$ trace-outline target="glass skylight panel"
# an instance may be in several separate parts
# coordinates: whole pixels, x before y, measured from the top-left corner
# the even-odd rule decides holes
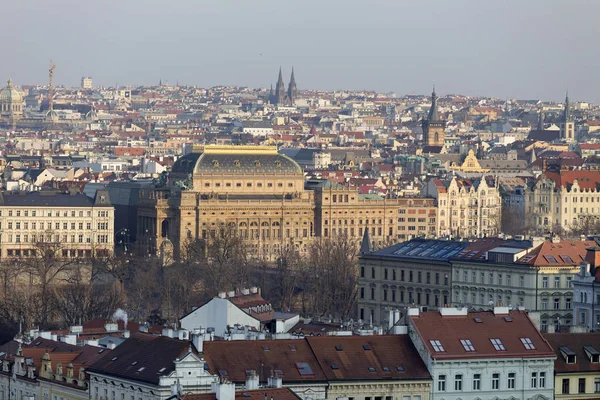
[[[520,339],[524,346],[527,350],[534,350],[535,348],[535,347],[530,338],[520,338]]]
[[[491,338],[490,340],[494,347],[497,351],[504,351],[506,350],[503,344],[500,339],[496,338]]]
[[[461,339],[460,341],[465,351],[470,352],[474,352],[475,350],[475,349],[470,339]]]
[[[296,362],[296,366],[298,370],[300,375],[305,376],[307,376],[314,375],[312,370],[309,364],[305,362]]]
[[[430,340],[430,343],[436,352],[445,352],[445,350],[440,341],[438,340]]]

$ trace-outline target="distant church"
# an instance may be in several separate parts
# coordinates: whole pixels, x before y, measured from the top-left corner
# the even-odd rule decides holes
[[[297,97],[297,90],[294,73],[294,69],[292,68],[291,76],[287,91],[286,92],[285,86],[283,80],[281,68],[280,67],[278,79],[275,90],[271,87],[269,98],[270,103],[276,105],[293,105]]]
[[[571,115],[569,99],[567,91],[565,100],[565,104],[560,126],[560,138],[568,142],[575,142],[577,138],[576,139],[575,132],[575,125],[573,116]]]
[[[441,119],[438,110],[437,100],[438,98],[435,91],[435,86],[433,89],[431,101],[431,107],[429,111],[428,118],[422,121],[422,127],[424,139],[424,147],[423,151],[427,153],[440,153],[444,145],[446,121]]]

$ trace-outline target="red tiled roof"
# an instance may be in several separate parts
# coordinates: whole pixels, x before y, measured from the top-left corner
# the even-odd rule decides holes
[[[558,373],[564,373],[583,372],[600,371],[600,363],[591,363],[589,357],[584,350],[584,346],[589,346],[593,348],[597,351],[600,351],[600,332],[592,333],[565,333],[545,334],[544,337],[550,344],[554,348],[557,358],[555,362],[555,371]],[[564,356],[561,352],[561,347],[566,347],[575,353],[575,363],[568,364]]]
[[[329,381],[344,380],[367,380],[380,379],[403,380],[430,379],[430,374],[412,343],[408,335],[387,335],[383,336],[332,336],[310,337],[306,339],[310,345]]]
[[[326,377],[306,340],[291,340],[241,341],[215,341],[205,342],[203,348],[204,357],[211,373],[223,375],[235,383],[243,383],[246,379],[246,371],[254,370],[262,377],[268,376],[272,371],[281,375],[285,383],[294,382],[325,381]],[[304,365],[296,363],[307,363],[311,373],[301,374],[299,367]]]
[[[596,242],[592,240],[582,241],[561,241],[555,244],[551,240],[547,240],[536,248],[531,251],[526,255],[520,258],[516,263],[522,263],[540,267],[549,266],[560,266],[577,267],[581,261],[583,261],[587,253],[587,249],[596,246]]]
[[[573,185],[574,181],[577,181],[579,188],[585,190],[597,190],[600,185],[600,170],[571,170],[567,171],[552,172],[546,171],[544,174],[547,178],[555,182],[557,188],[564,187],[569,188]]]
[[[410,321],[415,327],[433,359],[476,359],[480,358],[545,357],[554,357],[554,351],[542,336],[524,311],[509,311],[508,315],[495,315],[492,311],[472,313],[461,316],[442,316],[440,312],[422,312],[417,316],[411,316]],[[471,341],[475,351],[467,352],[460,342],[465,339]],[[535,349],[527,350],[520,338],[530,338]],[[496,350],[490,339],[499,339],[506,350]],[[430,341],[439,340],[444,351],[436,351]],[[510,316],[510,322],[504,318]],[[477,317],[481,322],[476,322]]]
[[[235,397],[236,400],[262,400],[266,399],[281,400],[296,400],[300,399],[290,388],[264,388],[262,389],[248,391],[244,390],[236,392]],[[184,396],[185,400],[216,400],[216,393],[211,393],[209,394],[198,394],[186,395]]]

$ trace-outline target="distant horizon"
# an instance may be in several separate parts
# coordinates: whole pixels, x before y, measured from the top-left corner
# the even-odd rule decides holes
[[[320,88],[315,90],[367,90],[382,93],[427,93],[435,81],[440,94],[464,92],[467,96],[562,101],[567,87],[573,100],[600,104],[598,70],[600,55],[596,50],[598,33],[596,17],[600,14],[600,2],[581,0],[509,0],[502,2],[424,0],[420,1],[374,0],[368,2],[355,0],[302,1],[257,0],[251,3],[232,0],[180,0],[168,7],[160,0],[108,0],[93,2],[32,0],[28,2],[8,1],[3,4],[4,32],[14,33],[3,41],[5,57],[0,65],[0,79],[5,82],[10,76],[16,84],[46,84],[50,59],[56,63],[55,84],[76,87],[82,76],[96,77],[96,85],[111,86],[116,84],[155,85],[159,79],[200,87],[223,85],[267,88],[276,81],[279,66],[283,67],[286,84],[293,65],[299,88]]]

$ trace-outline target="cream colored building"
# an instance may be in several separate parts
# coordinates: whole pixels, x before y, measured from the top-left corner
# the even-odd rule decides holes
[[[554,226],[559,226],[566,230],[580,227],[592,221],[597,221],[600,216],[600,170],[564,170],[546,171],[540,175],[535,183],[527,188],[525,192],[526,210],[531,225],[541,227],[546,230],[553,230]]]
[[[0,119],[13,125],[23,116],[23,99],[21,93],[16,89],[14,87],[10,78],[7,82],[7,86],[0,92]]]
[[[292,246],[301,252],[306,252],[314,237],[346,236],[360,242],[367,227],[374,245],[381,245],[409,237],[435,235],[435,208],[433,199],[413,198],[389,199],[371,195],[360,195],[357,190],[337,185],[325,180],[305,181],[304,174],[300,166],[290,158],[278,153],[275,146],[206,146],[180,158],[173,167],[165,186],[142,193],[138,217],[138,239],[148,240],[150,253],[159,252],[163,246],[173,246],[174,256],[178,257],[187,240],[211,240],[223,225],[231,226],[246,242],[254,255],[270,259],[276,256],[283,247]]]
[[[52,191],[21,193],[0,193],[0,259],[34,256],[41,243],[52,243],[57,245],[62,257],[87,257],[93,255],[109,255],[113,253],[114,241],[114,210],[107,192],[99,190],[94,199],[78,193],[63,194]]]
[[[501,210],[501,197],[496,183],[488,182],[482,177],[478,180],[465,180],[453,178],[449,181],[444,181],[437,179],[432,179],[423,187],[421,194],[426,197],[431,197],[437,200],[437,236],[468,237],[483,237],[496,235],[500,232]]]

